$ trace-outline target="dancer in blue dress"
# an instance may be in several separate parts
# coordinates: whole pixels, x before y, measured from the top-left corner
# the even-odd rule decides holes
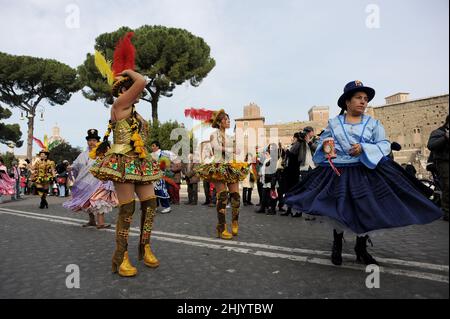
[[[286,202],[288,206],[311,215],[320,215],[330,218],[336,226],[334,230],[334,239],[331,259],[333,264],[342,265],[342,243],[344,230],[349,230],[357,234],[355,250],[357,260],[366,264],[379,264],[367,251],[368,232],[416,224],[426,224],[438,219],[442,216],[440,209],[429,200],[429,189],[416,179],[406,173],[402,167],[388,158],[392,146],[386,138],[384,129],[380,121],[365,114],[366,107],[375,95],[375,90],[365,86],[359,81],[354,81],[347,84],[337,103],[342,110],[340,115],[330,120],[327,127],[323,133],[313,158],[318,167],[303,181],[298,184],[288,193]]]

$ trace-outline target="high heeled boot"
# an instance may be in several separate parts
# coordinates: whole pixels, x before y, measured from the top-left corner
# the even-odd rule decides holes
[[[239,226],[238,222],[239,218],[240,200],[240,195],[238,192],[234,192],[230,194],[231,198],[232,216],[232,233],[233,237],[238,235]]]
[[[334,239],[333,244],[332,251],[331,260],[334,265],[338,265],[338,266],[342,264],[342,250],[343,236],[343,232],[339,234],[338,234],[336,230],[333,230]]]
[[[150,242],[154,219],[156,212],[157,205],[157,201],[156,196],[153,196],[148,199],[141,202],[141,218],[140,235],[140,239],[138,257],[139,260],[144,260],[145,265],[151,268],[156,268],[159,266],[159,262],[153,253],[151,249]]]
[[[369,241],[373,248],[373,244],[368,235],[361,237],[358,236],[356,239],[355,251],[358,263],[359,262],[361,262],[367,265],[373,264],[378,265],[378,263],[367,251],[367,241]]]
[[[227,191],[223,191],[217,194],[217,208],[218,224],[216,228],[217,232],[217,237],[225,240],[229,240],[233,238],[233,235],[228,232],[226,222],[226,208],[228,200],[228,193]]]
[[[112,269],[113,273],[119,272],[118,273],[120,276],[127,277],[135,276],[137,274],[137,270],[130,262],[128,258],[128,254],[127,250],[128,246],[128,239],[129,229],[132,221],[132,217],[135,209],[135,202],[133,199],[130,203],[122,204],[119,207],[119,213],[117,218],[116,229],[116,248],[112,260]]]

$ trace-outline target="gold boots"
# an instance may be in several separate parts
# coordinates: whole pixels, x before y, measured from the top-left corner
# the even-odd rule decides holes
[[[153,227],[153,223],[156,212],[157,203],[155,195],[148,199],[141,202],[141,229],[139,249],[139,260],[144,260],[145,265],[151,268],[156,268],[159,266],[159,262],[152,252],[150,245],[151,232]]]
[[[238,222],[239,218],[240,200],[240,194],[236,192],[234,192],[230,194],[231,198],[232,216],[232,235],[237,237],[238,233],[239,226]]]
[[[159,266],[159,262],[157,258],[156,258],[151,250],[149,243],[144,246],[144,252],[145,250],[144,257],[144,264],[149,267],[152,268],[156,268]]]
[[[230,240],[234,237],[233,236],[232,234],[228,232],[226,224],[218,224],[216,228],[217,232],[217,237],[226,240]]]
[[[217,232],[217,237],[225,240],[229,240],[233,238],[233,235],[228,232],[226,222],[226,208],[228,200],[228,193],[227,191],[223,191],[217,194],[217,202],[218,224],[216,228]]]
[[[133,200],[130,202],[119,206],[119,212],[116,225],[116,249],[113,256],[112,261],[112,269],[113,273],[118,272],[120,276],[127,277],[135,276],[137,273],[137,269],[131,265],[128,256],[127,247],[128,249],[128,238],[129,230],[132,220],[132,216],[134,212],[135,206],[135,201]]]
[[[129,277],[136,276],[137,274],[137,269],[133,266],[129,260],[128,253],[129,252],[125,251],[123,260],[119,268],[118,272],[120,276],[125,277]]]
[[[235,221],[232,221],[232,235],[234,236],[238,236],[239,225],[237,220],[233,220]]]

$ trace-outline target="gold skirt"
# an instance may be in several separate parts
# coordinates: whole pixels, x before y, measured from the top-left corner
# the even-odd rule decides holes
[[[208,181],[215,182],[221,182],[225,183],[230,184],[236,183],[245,179],[249,173],[249,165],[246,163],[232,162],[234,163],[219,163],[203,164],[198,167],[195,171],[198,176],[203,179]]]

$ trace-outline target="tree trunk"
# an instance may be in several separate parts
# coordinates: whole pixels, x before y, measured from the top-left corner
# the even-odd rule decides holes
[[[29,117],[28,120],[28,130],[27,149],[27,157],[31,162],[32,160],[32,151],[33,141],[34,123],[34,115],[33,113],[29,113],[30,115],[32,114],[32,117]]]
[[[154,92],[151,90],[149,90],[151,95],[152,116],[152,120],[154,124],[155,123],[158,121],[158,104],[160,95],[160,91],[158,89]]]
[[[152,119],[154,123],[155,121],[155,124],[158,120],[158,101],[154,99],[153,99],[151,103],[152,107]]]

